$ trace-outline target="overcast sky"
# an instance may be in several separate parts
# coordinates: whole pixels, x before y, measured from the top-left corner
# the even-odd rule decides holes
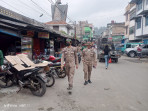
[[[125,8],[131,0],[61,0],[63,4],[68,4],[68,17],[74,21],[83,21],[87,20],[90,23],[94,23],[92,24],[96,27],[106,26],[106,24],[111,22],[111,20],[115,20],[117,22],[124,22],[125,18],[124,16],[125,10]],[[46,22],[51,21],[51,4],[48,0],[7,0],[0,0],[0,5],[14,11],[31,18],[41,22]],[[43,16],[41,18],[40,16],[43,12]],[[53,0],[54,3],[57,0]],[[68,22],[69,22],[68,18],[67,21]],[[33,3],[32,1],[33,1],[35,2]]]

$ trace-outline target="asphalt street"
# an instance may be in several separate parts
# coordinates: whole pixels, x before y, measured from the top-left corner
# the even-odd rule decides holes
[[[18,93],[13,92],[8,94],[2,94],[3,88],[0,92],[0,111],[148,111],[148,62],[139,61],[138,59],[133,59],[126,57],[121,57],[118,63],[111,63],[106,71],[104,63],[98,63],[97,69],[93,69],[91,80],[92,80],[92,84],[89,84],[86,86],[83,85],[84,81],[83,66],[82,62],[79,66],[79,68],[76,72],[74,78],[74,86],[72,95],[69,95],[66,89],[68,85],[67,78],[62,79],[56,78],[56,82],[54,86],[50,88],[47,88],[46,94],[42,97],[37,97],[32,95],[30,91],[25,89]]]

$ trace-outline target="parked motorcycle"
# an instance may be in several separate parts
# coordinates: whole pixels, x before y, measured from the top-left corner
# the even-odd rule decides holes
[[[51,63],[48,65],[50,68],[50,69],[49,73],[57,77],[61,78],[65,78],[66,77],[65,66],[64,68],[61,72],[61,62],[56,62],[58,63]]]
[[[40,72],[41,68],[28,69],[26,70],[21,71],[17,71],[11,64],[7,62],[8,63],[4,65],[4,69],[3,72],[0,73],[0,87],[5,88],[9,87],[16,83],[17,84],[20,86],[20,90],[18,92],[23,88],[29,88],[33,95],[38,96],[40,97],[44,95],[46,91],[46,80],[47,82],[46,74]]]
[[[0,87],[2,88],[6,88],[11,87],[14,83],[14,74],[13,73],[9,71],[11,67],[10,64],[9,65],[5,59],[4,61],[4,65],[2,65],[2,72],[0,72]]]
[[[50,72],[51,74],[57,76],[55,77],[64,78],[66,77],[65,67],[61,72],[61,58],[57,58],[53,56],[42,56],[42,60],[50,62],[50,64],[48,65],[50,68]]]
[[[42,56],[42,60],[49,61],[53,63],[61,62],[61,58],[52,56]]]

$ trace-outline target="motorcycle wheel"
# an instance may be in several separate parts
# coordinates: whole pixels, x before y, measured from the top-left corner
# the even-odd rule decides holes
[[[49,73],[47,73],[46,77],[47,75],[47,81],[46,86],[49,87],[53,86],[55,83],[55,79],[53,75]]]
[[[58,70],[57,74],[59,78],[65,78],[66,76],[66,72],[64,67],[62,72],[61,69],[58,69]]]
[[[38,96],[40,97],[44,95],[46,91],[46,85],[43,81],[38,78],[37,78],[33,80],[34,86],[32,86],[36,89],[30,89],[33,95]]]
[[[3,88],[7,88],[13,86],[13,82],[14,83],[12,79],[10,78],[12,77],[7,76],[9,75],[3,74],[1,75],[0,76],[0,87]]]

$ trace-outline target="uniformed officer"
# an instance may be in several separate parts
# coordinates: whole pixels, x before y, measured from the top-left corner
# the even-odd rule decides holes
[[[75,64],[77,69],[78,69],[78,61],[77,52],[77,48],[72,46],[71,45],[71,40],[69,39],[67,39],[66,42],[67,47],[63,49],[62,53],[61,64],[61,70],[63,70],[63,66],[64,60],[65,58],[65,67],[66,73],[68,77],[68,79],[69,85],[67,89],[70,90],[72,90],[73,86],[73,79],[75,71]]]
[[[85,80],[84,85],[87,85],[88,83],[92,83],[90,79],[91,77],[91,75],[92,67],[96,68],[97,62],[96,55],[95,51],[91,48],[91,42],[87,42],[86,46],[88,47],[84,49],[82,53],[83,68],[84,74],[84,78]]]

